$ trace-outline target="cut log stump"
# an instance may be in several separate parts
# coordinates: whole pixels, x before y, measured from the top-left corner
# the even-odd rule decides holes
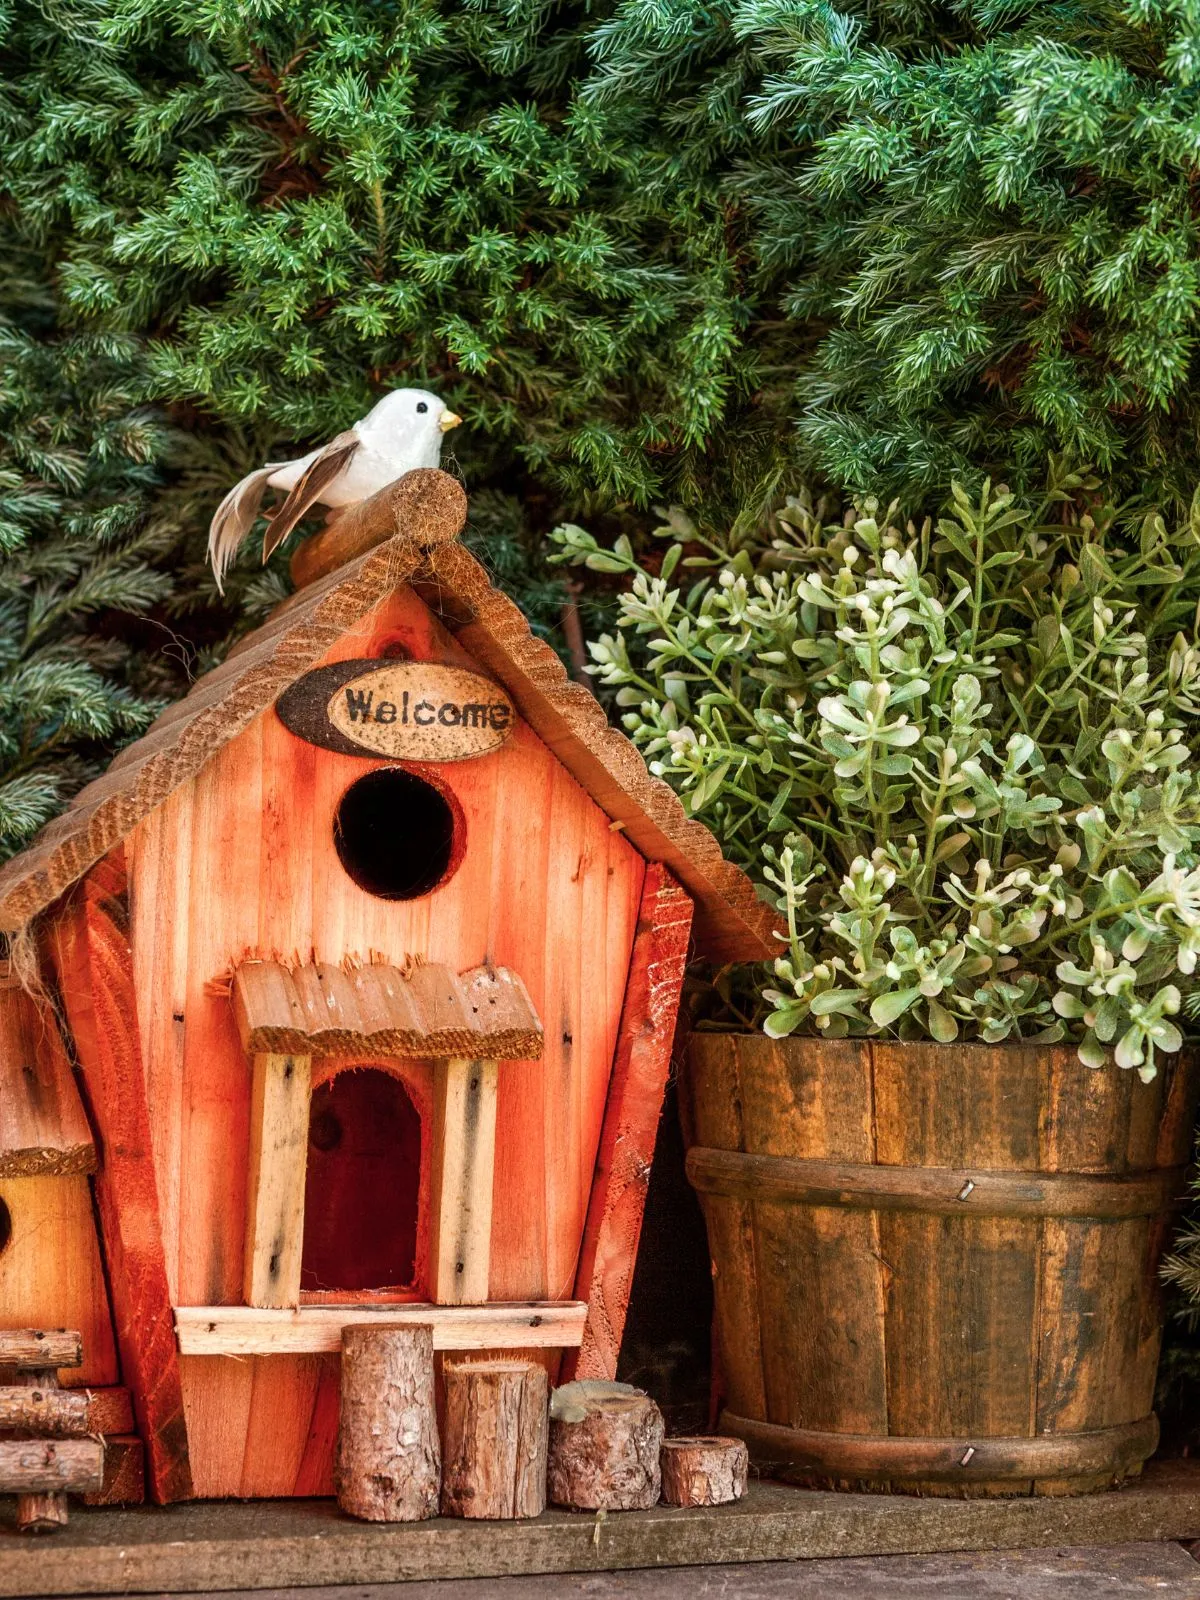
[[[445,1401],[443,1435],[444,1464],[441,1508],[444,1515],[475,1519],[505,1520],[538,1516],[545,1508],[549,1428],[549,1392],[546,1368],[533,1362],[494,1360],[444,1364]]]
[[[648,1396],[628,1385],[594,1380],[582,1380],[557,1388],[552,1399],[547,1492],[552,1503],[573,1509],[615,1511],[648,1509],[658,1503],[661,1487],[660,1456],[665,1428],[660,1410]]]
[[[660,1458],[663,1501],[669,1505],[685,1507],[720,1505],[737,1501],[745,1494],[748,1481],[749,1456],[747,1446],[739,1439],[712,1436],[670,1437],[663,1442]]]
[[[350,1326],[342,1330],[341,1403],[335,1478],[339,1506],[351,1515],[373,1521],[416,1521],[435,1516],[438,1512],[441,1467],[436,1415],[432,1328],[427,1323],[376,1327]]]
[[[19,1533],[30,1534],[51,1533],[66,1525],[69,1519],[68,1503],[66,1493],[59,1490],[41,1493],[23,1493],[17,1497],[16,1527]]]

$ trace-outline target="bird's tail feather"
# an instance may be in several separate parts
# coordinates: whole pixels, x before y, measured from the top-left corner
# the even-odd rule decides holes
[[[249,474],[231,489],[221,502],[213,516],[209,529],[208,556],[219,592],[223,593],[223,580],[235,557],[238,549],[255,522],[271,475],[280,469],[280,463],[270,463]]]

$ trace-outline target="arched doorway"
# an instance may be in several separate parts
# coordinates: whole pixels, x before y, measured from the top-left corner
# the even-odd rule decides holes
[[[417,1280],[422,1146],[422,1117],[400,1078],[373,1067],[346,1069],[313,1089],[309,1124],[301,1278],[302,1291],[352,1291],[412,1288]]]

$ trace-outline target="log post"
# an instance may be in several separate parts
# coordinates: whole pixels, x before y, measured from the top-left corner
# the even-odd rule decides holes
[[[744,1495],[748,1481],[749,1456],[747,1446],[739,1439],[709,1436],[667,1438],[663,1443],[660,1456],[663,1502],[675,1506],[710,1506],[734,1502]]]
[[[456,537],[466,522],[468,500],[459,482],[437,469],[416,468],[370,497],[330,517],[325,528],[303,540],[292,557],[290,571],[297,591],[402,531],[414,542],[425,547]]]
[[[351,1515],[373,1521],[415,1521],[434,1516],[438,1509],[441,1465],[436,1415],[432,1328],[426,1323],[375,1327],[347,1326],[342,1333],[341,1400],[335,1479],[339,1506]]]
[[[488,1300],[498,1074],[497,1061],[453,1059],[435,1064],[435,1139],[432,1180],[433,1237],[431,1250],[433,1300],[439,1304],[482,1304]]]
[[[443,1434],[444,1462],[441,1508],[444,1515],[475,1519],[512,1519],[538,1516],[545,1508],[549,1425],[548,1378],[545,1368],[534,1362],[493,1360],[444,1364],[445,1401]]]
[[[658,1503],[661,1488],[660,1453],[665,1431],[660,1410],[647,1395],[627,1385],[596,1380],[580,1380],[556,1390],[552,1399],[547,1492],[552,1503],[574,1509],[616,1511],[648,1509]]]
[[[17,1493],[19,1508],[21,1500],[75,1492],[79,1493],[99,1491],[103,1482],[104,1447],[100,1441],[92,1439],[29,1439],[0,1441],[0,1494]],[[28,1531],[35,1531],[39,1525],[31,1518],[24,1523],[17,1523]],[[49,1525],[60,1526],[62,1522],[54,1517]]]

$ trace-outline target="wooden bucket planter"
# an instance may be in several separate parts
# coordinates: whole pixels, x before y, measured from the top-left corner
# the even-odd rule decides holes
[[[815,1485],[966,1496],[1084,1493],[1135,1475],[1158,1441],[1152,1405],[1161,1334],[1158,1267],[1190,1153],[1197,1062],[1185,1054],[1148,1086],[1129,1071],[1087,1069],[1067,1047],[951,1046],[698,1034],[690,1041],[688,1082],[688,1173],[704,1208],[713,1263],[716,1331],[727,1402],[720,1429],[744,1437],[759,1468]]]

